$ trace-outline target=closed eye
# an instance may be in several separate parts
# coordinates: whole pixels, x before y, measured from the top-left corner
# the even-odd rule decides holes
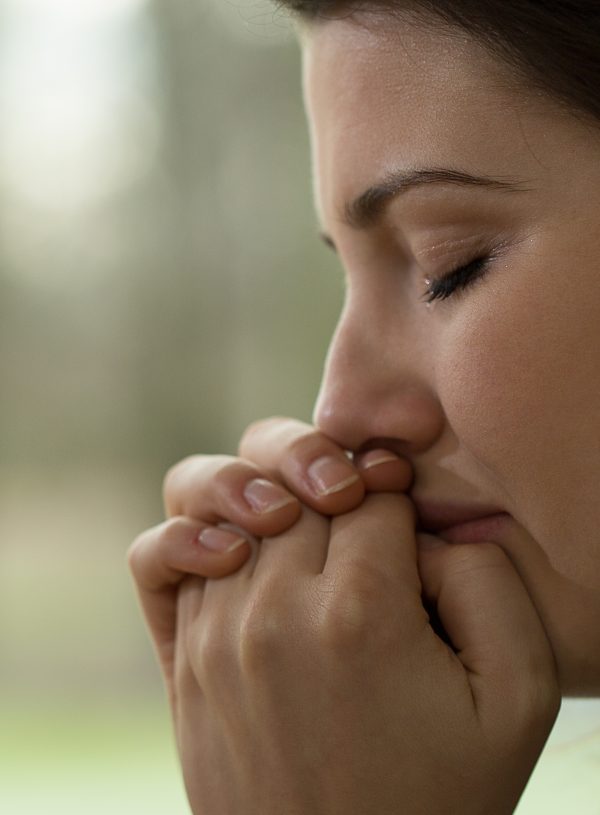
[[[426,298],[426,303],[449,298],[458,291],[462,291],[470,286],[477,280],[482,278],[487,272],[492,256],[488,254],[479,257],[465,265],[460,266],[440,278],[428,278],[426,282],[428,287],[421,298]]]

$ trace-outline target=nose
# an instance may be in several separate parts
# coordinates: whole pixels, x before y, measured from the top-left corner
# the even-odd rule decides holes
[[[428,449],[441,434],[444,426],[444,412],[436,395],[431,354],[417,331],[401,325],[398,320],[386,321],[370,320],[348,303],[343,311],[329,348],[323,377],[313,416],[314,424],[346,450],[356,451],[367,446],[389,446],[401,455],[411,457]]]

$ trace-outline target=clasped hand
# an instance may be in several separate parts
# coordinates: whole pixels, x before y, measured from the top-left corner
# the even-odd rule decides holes
[[[242,442],[243,458],[195,457],[172,469],[166,480],[166,498],[170,521],[140,535],[131,548],[130,563],[166,681],[187,792],[195,815],[433,815],[504,815],[514,810],[558,713],[560,698],[551,648],[529,594],[506,554],[494,543],[447,544],[435,537],[415,532],[415,508],[404,493],[411,478],[405,462],[392,456],[357,457],[343,490],[314,492],[307,474],[310,459],[337,456],[341,467],[346,459],[333,443],[299,422],[273,420],[254,426]],[[266,497],[266,480],[282,491],[278,508],[260,513],[244,500],[245,485],[258,478]],[[247,538],[248,543],[229,552],[205,551],[197,538],[211,528],[214,540]]]

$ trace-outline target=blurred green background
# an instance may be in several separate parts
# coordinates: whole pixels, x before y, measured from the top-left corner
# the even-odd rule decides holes
[[[0,370],[2,383],[0,481],[0,813],[107,813],[126,815],[186,812],[162,689],[125,564],[125,550],[139,531],[162,520],[161,479],[168,466],[190,452],[235,452],[237,440],[249,421],[275,412],[310,418],[326,345],[342,297],[342,283],[333,258],[317,239],[311,199],[309,154],[299,82],[299,54],[288,22],[268,4],[201,0],[0,0]]]
[[[342,279],[334,257],[318,242],[312,206],[309,154],[299,82],[299,54],[287,19],[262,0],[0,0],[0,370],[1,374],[0,539],[0,813],[178,815],[188,812],[180,780],[163,692],[125,565],[125,550],[139,531],[162,520],[161,479],[167,467],[190,452],[235,452],[237,439],[250,420],[277,413],[310,418],[326,347],[342,298]],[[560,812],[546,783],[531,791],[530,812]],[[562,754],[548,758],[548,777],[573,776]],[[586,730],[590,707],[575,711]]]

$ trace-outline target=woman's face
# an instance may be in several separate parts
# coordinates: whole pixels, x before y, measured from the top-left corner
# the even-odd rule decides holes
[[[317,208],[324,232],[334,244],[347,275],[347,299],[332,343],[316,411],[316,424],[348,450],[384,445],[410,458],[415,474],[412,492],[415,502],[495,508],[510,514],[508,521],[486,537],[502,546],[523,578],[553,644],[564,695],[592,695],[600,692],[600,130],[562,110],[543,93],[511,85],[508,70],[464,34],[450,35],[389,19],[362,26],[349,19],[320,22],[304,36],[304,87],[312,140]],[[485,274],[427,305],[425,278],[438,278],[483,256],[491,256]],[[487,184],[440,181],[434,173],[408,185],[400,174],[444,170],[493,179]],[[386,181],[386,188],[364,192]]]

